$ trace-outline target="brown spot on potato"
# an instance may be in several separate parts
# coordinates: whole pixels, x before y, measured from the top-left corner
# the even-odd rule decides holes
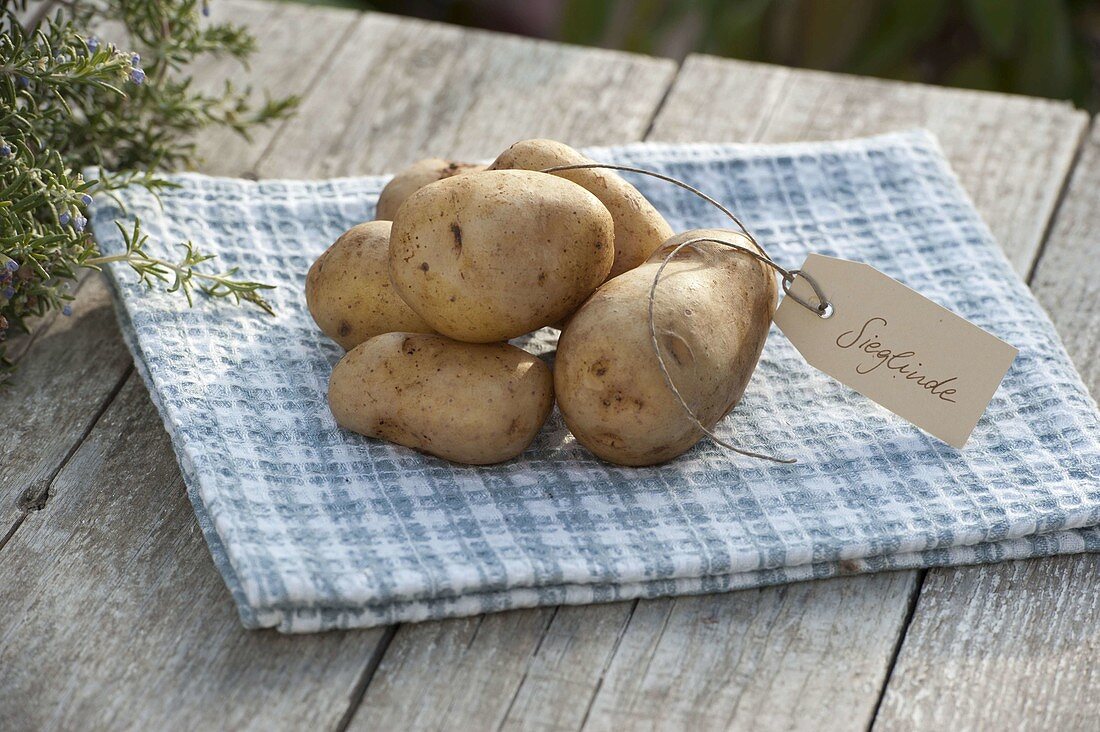
[[[608,368],[607,361],[600,359],[593,363],[590,368],[590,372],[595,376],[600,377],[604,376],[607,372]]]
[[[429,265],[426,261],[421,263],[419,267],[422,271],[426,272],[430,269]]]
[[[351,334],[352,326],[346,321],[341,321],[338,329],[338,333],[340,337],[346,337]]]
[[[539,285],[543,285],[545,283],[547,276],[545,272],[540,272],[537,279]]]
[[[462,230],[460,226],[457,222],[451,224],[450,229],[454,240],[453,251],[457,257],[462,251],[463,242],[462,237]]]

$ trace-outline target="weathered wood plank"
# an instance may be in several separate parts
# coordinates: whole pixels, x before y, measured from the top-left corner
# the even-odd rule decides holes
[[[1100,605],[1100,556],[1081,555],[977,567],[929,571],[875,725],[883,729],[1094,729],[1100,712],[1100,674],[1096,667]],[[1050,316],[1094,397],[1100,397],[1100,285],[1093,276],[1100,216],[1095,204],[1095,192],[1100,184],[1100,127],[1094,127],[1055,219],[1030,285]]]
[[[0,619],[0,729],[222,729],[331,728],[339,720],[364,668],[365,655],[379,640],[382,630],[327,634],[302,641],[270,632],[250,633],[243,631],[197,526],[167,438],[141,380],[132,374],[119,396],[54,481],[58,497],[46,511],[31,513],[0,556]]]
[[[458,619],[444,623],[426,623],[401,626],[386,652],[349,730],[415,729],[419,730],[488,729],[498,726],[507,712],[511,696],[499,692],[516,686],[554,613],[554,608],[539,608]]]
[[[592,695],[632,612],[633,602],[604,605],[532,609],[447,621],[402,626],[387,650],[349,730],[398,729],[440,730],[457,729],[579,729]]]
[[[336,71],[302,107],[301,116],[325,123],[288,129],[270,149],[258,169],[263,178],[277,175],[277,169],[293,171],[295,177],[391,171],[428,154],[466,159],[492,158],[515,140],[541,136],[559,138],[578,146],[640,139],[676,70],[671,61],[569,46],[380,15],[369,15],[331,63]]]
[[[882,650],[892,648],[902,628],[905,615],[896,612],[895,597],[909,597],[916,587],[912,573],[886,573],[867,577],[850,577],[728,594],[658,600],[639,603],[584,725],[585,730],[650,729],[783,729],[830,730],[863,729],[869,706],[876,700],[891,657]]]
[[[1030,283],[1031,289],[1050,316],[1069,354],[1095,399],[1100,400],[1100,280],[1096,275],[1097,258],[1100,252],[1100,210],[1097,206],[1097,192],[1100,188],[1100,125],[1094,125],[1052,226],[1050,235]]]
[[[688,57],[649,139],[666,140],[756,140],[766,142],[844,138],[925,126],[936,134],[960,178],[1021,276],[1029,271],[1088,120],[1086,114],[1063,102],[785,68],[700,56]],[[772,108],[753,138],[744,137],[746,110],[763,103]]]
[[[1092,554],[929,572],[921,592],[918,605],[874,728],[886,730],[971,729],[1024,729],[1095,730],[1100,709],[1100,670],[1096,664],[1100,607],[1100,556]]]
[[[318,90],[318,84],[338,84],[341,70],[332,68],[332,56],[341,48],[346,48],[346,40],[364,21],[364,16],[354,11],[283,2],[275,3],[256,0],[220,0],[211,3],[211,21],[239,23],[247,17],[250,30],[257,39],[258,47],[246,70],[230,58],[205,58],[197,68],[191,70],[196,88],[209,93],[218,93],[225,79],[231,79],[240,88],[251,87],[250,101],[260,105],[266,96],[304,95],[306,105]],[[204,130],[198,140],[202,172],[214,175],[238,176],[251,174],[266,149],[285,128],[301,127],[300,121],[288,120],[274,123],[251,131],[249,141],[229,129]],[[274,174],[282,176],[294,175],[289,167],[277,162],[271,166]]]
[[[581,728],[588,713],[594,691],[598,689],[633,614],[636,603],[628,602],[608,605],[560,607],[523,676],[518,679],[518,690],[501,728],[508,730],[576,730]]]
[[[73,304],[73,316],[41,324],[44,330],[18,362],[20,368],[10,389],[0,395],[5,415],[4,439],[0,441],[0,538],[28,511],[40,508],[46,501],[50,483],[61,464],[91,428],[103,407],[119,387],[132,362],[119,334],[106,285],[101,276],[92,276],[80,289]]]

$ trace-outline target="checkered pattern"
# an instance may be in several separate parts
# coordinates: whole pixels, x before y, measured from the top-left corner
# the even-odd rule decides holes
[[[963,451],[942,444],[807,365],[780,333],[773,330],[742,404],[719,427],[721,435],[747,448],[797,458],[791,466],[739,457],[704,441],[681,458],[657,468],[627,469],[598,462],[573,440],[556,412],[527,453],[505,465],[467,468],[337,429],[326,405],[326,379],[342,351],[317,331],[305,307],[302,282],[310,263],[347,227],[371,217],[384,178],[254,182],[181,175],[159,204],[142,190],[123,194],[127,214],[101,196],[94,204],[95,233],[108,252],[123,246],[112,220],[139,216],[152,241],[166,244],[189,238],[253,278],[281,285],[271,296],[277,318],[202,300],[190,311],[180,297],[145,291],[123,265],[111,271],[124,333],[172,438],[198,519],[246,625],[301,632],[473,614],[529,606],[718,591],[859,572],[1100,550],[1100,418],[1047,318],[1001,254],[929,135],[917,132],[846,142],[775,146],[639,145],[589,151],[595,159],[645,167],[684,179],[739,211],[777,261],[794,268],[812,251],[867,262],[1020,348],[1021,353]],[[718,213],[677,188],[646,178],[635,182],[677,229],[725,225]],[[528,341],[536,351],[553,349],[546,332]]]

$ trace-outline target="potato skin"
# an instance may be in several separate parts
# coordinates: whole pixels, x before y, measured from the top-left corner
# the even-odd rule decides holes
[[[376,219],[391,221],[402,203],[414,192],[433,182],[456,175],[486,169],[485,165],[434,158],[427,158],[416,162],[397,173],[382,190],[376,208]]]
[[[672,238],[643,265],[607,282],[573,315],[559,341],[554,371],[556,399],[567,425],[579,442],[605,461],[638,467],[665,462],[685,452],[704,435],[690,421],[666,384],[653,350],[648,324],[648,295],[654,276],[671,247],[695,237],[712,236],[752,247],[747,238],[731,230],[710,229],[689,231]],[[665,268],[658,286],[654,316],[661,351],[673,382],[702,423],[710,429],[739,402],[755,368],[767,336],[777,297],[776,279],[763,263],[712,242],[685,247]]]
[[[355,226],[340,237],[312,265],[307,275],[305,289],[307,304],[313,318],[323,332],[347,350],[376,335],[392,331],[433,332],[429,325],[398,296],[389,278],[388,254],[391,223],[387,221],[372,221]]]
[[[468,344],[435,335],[390,332],[371,339],[347,353],[332,371],[329,392],[330,408],[340,427],[409,447],[455,462],[479,465],[506,461],[520,454],[530,445],[549,415],[553,404],[553,380],[549,369],[539,358],[506,343]]]
[[[394,220],[389,250],[390,276],[400,295],[435,331],[458,340],[483,343],[510,339],[556,322],[575,310],[605,278],[614,257],[612,216],[598,199],[579,185],[551,175],[528,171],[509,170],[477,172],[445,179],[421,188],[402,205]]]
[[[673,230],[663,217],[636,188],[612,170],[602,169],[582,169],[553,173],[580,185],[593,194],[608,208],[614,221],[615,231],[615,259],[608,278],[614,277],[643,263],[649,255],[673,235]],[[533,139],[517,142],[500,155],[490,166],[489,170],[510,169],[543,170],[554,166],[589,163],[595,162],[566,144],[548,139]]]

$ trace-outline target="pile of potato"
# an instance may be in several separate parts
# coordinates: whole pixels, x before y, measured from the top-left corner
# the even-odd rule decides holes
[[[329,403],[340,426],[465,464],[490,464],[514,458],[531,444],[557,402],[566,424],[578,441],[607,462],[635,466],[658,464],[682,454],[703,436],[668,387],[654,351],[648,320],[649,293],[657,270],[672,248],[689,239],[711,237],[750,246],[742,233],[723,229],[694,230],[677,235],[639,191],[611,170],[588,169],[543,173],[546,168],[592,162],[570,147],[552,140],[528,140],[513,145],[487,167],[435,159],[420,161],[396,176],[380,195],[376,220],[355,226],[338,239],[312,266],[306,280],[307,306],[321,330],[348,351],[330,375]],[[662,272],[654,312],[658,344],[673,383],[702,424],[710,429],[739,402],[758,360],[778,298],[774,277],[761,262],[720,244],[703,242],[682,249]],[[562,327],[553,373],[543,361],[506,341],[546,326]]]

